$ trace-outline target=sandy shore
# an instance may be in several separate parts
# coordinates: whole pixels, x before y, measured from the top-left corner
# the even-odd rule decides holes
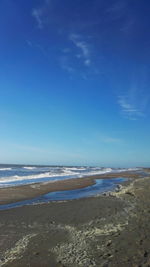
[[[115,174],[109,173],[111,174],[98,175],[87,177],[74,179],[70,179],[61,181],[50,182],[42,183],[37,183],[28,185],[20,186],[5,188],[0,188],[0,205],[5,204],[13,203],[16,202],[33,198],[46,194],[50,192],[61,191],[77,189],[84,188],[91,185],[95,184],[95,179],[108,179],[115,178],[119,177],[134,178],[140,177],[140,175],[135,173],[125,172],[121,173],[113,173]]]
[[[95,266],[98,267],[131,267],[146,267],[150,266],[150,196],[150,177],[140,179],[138,178],[133,179],[129,184],[122,187],[121,191],[102,196],[84,199],[35,205],[27,206],[8,210],[0,211],[0,266],[13,267],[23,267],[27,266],[34,267],[91,267]]]

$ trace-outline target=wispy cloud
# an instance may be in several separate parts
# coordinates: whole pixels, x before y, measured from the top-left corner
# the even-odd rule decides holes
[[[70,34],[67,40],[68,40],[68,44],[66,44],[66,48],[62,49],[61,50],[61,55],[59,58],[59,62],[62,69],[67,71],[70,74],[77,73],[82,76],[83,79],[87,78],[86,77],[87,71],[88,73],[90,69],[86,67],[90,67],[91,65],[91,58],[90,47],[88,43],[84,40],[83,36],[82,36],[78,34]],[[83,64],[82,68],[83,69],[77,68],[79,62],[79,64],[81,63]],[[71,44],[71,43],[74,45],[73,47]],[[84,69],[83,67],[84,65]]]
[[[132,17],[128,17],[120,29],[120,31],[124,33],[125,34],[129,34],[133,33],[133,32],[135,25],[135,19]]]
[[[37,27],[40,29],[44,28],[43,27],[43,23],[42,19],[43,9],[41,8],[35,9],[37,8],[33,9],[32,14],[32,15],[35,19],[37,23]]]
[[[108,17],[109,14],[109,19],[112,20],[117,20],[121,18],[122,16],[126,15],[126,13],[127,3],[124,1],[123,1],[118,0],[114,2],[113,5],[108,8],[107,7],[106,13]]]
[[[25,39],[27,46],[28,46],[33,49],[37,49],[40,50],[40,51],[43,55],[47,57],[47,52],[45,48],[41,45],[37,43],[31,42],[31,41],[27,39],[26,41]]]
[[[95,146],[101,145],[108,146],[113,145],[111,146],[116,145],[124,145],[125,143],[123,139],[119,137],[114,135],[114,133],[112,136],[108,134],[110,133],[104,133],[104,132],[102,133],[97,133],[92,135],[88,137],[84,137],[83,142],[85,144],[89,146],[97,145]]]
[[[75,70],[74,69],[70,64],[70,62],[68,56],[64,55],[62,57],[61,55],[59,62],[60,60],[60,64],[61,68],[71,74],[74,73]]]
[[[121,109],[121,111],[124,117],[131,120],[136,120],[141,117],[144,117],[145,115],[145,109],[147,104],[146,102],[147,96],[141,95],[142,94],[138,92],[137,88],[131,88],[126,94],[120,95],[118,97],[118,103]]]
[[[37,25],[37,26],[39,29],[43,29],[44,25],[44,20],[45,22],[44,17],[45,19],[45,14],[49,6],[50,2],[50,0],[44,0],[43,3],[43,5],[41,7],[35,8],[32,10],[32,15],[36,21]]]
[[[83,60],[84,65],[86,66],[90,66],[91,62],[90,53],[90,49],[88,43],[83,40],[82,36],[81,36],[77,34],[71,34],[69,37],[69,38],[78,49],[79,49],[80,53],[81,54],[77,54],[76,57],[78,58],[82,58]]]
[[[120,28],[120,32],[122,32],[122,34],[129,34],[133,33],[134,27],[136,22],[135,15],[130,12],[129,11],[129,6],[127,1],[122,0],[116,1],[114,1],[114,2],[110,7],[106,9],[106,20],[110,21],[111,23],[119,20],[118,27]]]
[[[107,10],[108,13],[116,13],[114,14],[119,13],[126,7],[126,3],[127,2],[123,1],[118,0],[120,1],[116,1],[111,5],[113,6],[110,6]]]
[[[126,118],[132,120],[136,120],[146,116],[147,114],[147,108],[150,101],[149,84],[149,70],[146,65],[142,65],[144,66],[137,67],[133,72],[132,70],[132,77],[130,83],[125,85],[128,86],[128,89],[124,88],[122,83],[122,92],[120,92],[117,96],[117,101],[120,107],[122,115]]]
[[[62,52],[65,54],[67,54],[71,52],[71,49],[69,48],[66,48],[62,49]]]
[[[33,47],[33,45],[31,41],[27,39],[28,40],[25,40],[27,45],[30,47]]]
[[[119,138],[109,137],[105,137],[104,139],[103,137],[103,142],[108,143],[120,143],[123,141]]]

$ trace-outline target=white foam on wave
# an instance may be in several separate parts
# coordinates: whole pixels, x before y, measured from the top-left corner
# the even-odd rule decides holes
[[[0,171],[5,171],[12,170],[12,168],[0,168]]]
[[[68,169],[64,169],[63,172],[64,175],[71,175],[78,174],[78,173],[73,171],[73,170]]]
[[[99,175],[111,172],[114,171],[110,168],[106,168],[104,169],[96,170],[98,169],[84,173],[84,175],[82,174],[80,175],[85,176],[89,175],[87,176],[92,175]]]
[[[127,171],[133,171],[140,170],[140,168],[128,168]]]
[[[70,170],[75,171],[73,170],[78,171],[83,170],[81,171],[86,170],[87,170],[87,168],[81,167],[65,167],[64,170]]]
[[[115,170],[115,172],[121,172],[134,171],[140,170],[140,168],[122,168],[124,169]]]
[[[30,167],[26,166],[22,168],[25,168],[23,169],[32,170],[37,168],[35,167]]]
[[[39,174],[26,176],[20,176],[16,175],[8,177],[4,177],[0,178],[0,184],[12,182],[15,182],[25,180],[39,179],[42,178],[51,178],[55,177],[70,176],[74,174],[74,173],[70,171],[66,171],[66,172],[61,173],[57,174],[59,173],[54,173],[52,174],[51,172],[47,172]]]

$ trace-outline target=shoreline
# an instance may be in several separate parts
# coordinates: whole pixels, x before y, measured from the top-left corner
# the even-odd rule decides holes
[[[124,172],[120,173],[113,173],[105,174],[90,176],[79,178],[68,179],[60,181],[54,181],[39,183],[34,183],[26,185],[0,188],[0,205],[2,205],[9,204],[26,200],[29,200],[34,198],[39,197],[48,193],[60,191],[66,191],[85,188],[93,185],[96,183],[96,179],[108,179],[121,177],[122,178],[133,178],[131,179],[139,178],[142,176],[141,175],[137,173],[129,172]]]

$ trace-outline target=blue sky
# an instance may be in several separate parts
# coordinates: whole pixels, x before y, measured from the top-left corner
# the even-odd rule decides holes
[[[1,38],[0,45],[0,163],[46,164],[85,165],[114,166],[118,167],[125,166],[150,166],[150,109],[149,105],[150,99],[150,20],[149,16],[150,10],[150,2],[138,0],[92,0],[78,0],[74,1],[66,0],[32,0],[28,1],[18,0],[0,0],[0,34]]]

